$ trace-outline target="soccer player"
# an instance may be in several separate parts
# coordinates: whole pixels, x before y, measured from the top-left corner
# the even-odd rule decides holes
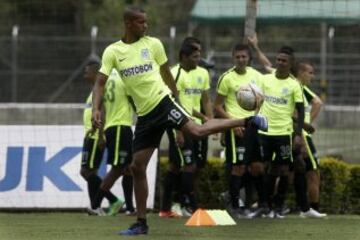
[[[302,131],[304,120],[304,106],[301,86],[290,72],[294,64],[294,52],[292,48],[288,47],[282,47],[277,54],[276,63],[276,68],[275,72],[265,75],[262,82],[262,89],[265,96],[265,100],[260,112],[266,116],[269,120],[269,128],[268,132],[259,131],[260,135],[260,142],[262,149],[262,156],[264,160],[271,163],[267,190],[268,190],[269,205],[274,210],[269,213],[270,217],[284,218],[281,212],[285,199],[288,186],[289,165],[293,162],[292,155],[293,142],[296,150],[300,149],[302,140]],[[298,114],[297,127],[293,129],[292,115],[296,109]],[[277,178],[283,179],[278,186],[276,197],[272,198]]]
[[[102,64],[93,91],[94,107],[93,105],[92,119],[94,127],[98,128],[102,126],[101,112],[100,108],[104,90],[104,86],[113,68],[118,71],[128,93],[133,99],[138,116],[134,137],[133,148],[133,158],[131,166],[133,174],[135,195],[137,210],[137,221],[128,229],[120,232],[121,235],[135,235],[148,233],[148,227],[146,219],[146,202],[148,195],[146,168],[152,154],[159,144],[164,131],[169,127],[176,128],[196,139],[229,128],[253,124],[264,130],[267,128],[267,122],[265,117],[258,115],[243,119],[221,120],[212,119],[201,125],[196,124],[182,108],[171,98],[171,92],[178,98],[178,93],[175,82],[170,71],[166,55],[162,43],[156,38],[145,36],[147,28],[147,15],[140,7],[127,7],[123,14],[125,29],[122,39],[108,46],[105,50],[102,57]]]
[[[209,87],[209,73],[204,69],[197,66],[200,59],[200,53],[197,47],[191,44],[184,43],[181,47],[179,54],[180,62],[172,68],[171,72],[175,78],[176,85],[179,92],[179,102],[183,108],[195,118],[195,122],[199,124],[212,118],[211,104],[208,92]],[[169,141],[169,157],[171,164],[171,168],[181,169],[181,177],[182,195],[181,203],[183,216],[189,217],[197,208],[197,204],[194,191],[195,172],[201,156],[200,145],[200,141],[192,139],[191,137],[181,132],[171,129],[168,131]],[[159,215],[166,217],[166,213],[173,214],[169,208],[169,198],[171,195],[166,192],[170,188],[165,185],[165,191],[163,202],[168,209],[163,208]],[[200,110],[202,105],[206,109],[207,115],[203,115]],[[167,180],[173,182],[170,178],[170,171],[169,171]],[[167,182],[164,184],[170,184]]]
[[[102,208],[97,209],[94,205],[96,195],[100,186],[102,179],[98,176],[97,172],[101,163],[103,155],[105,144],[101,133],[99,137],[99,131],[92,131],[91,117],[92,101],[92,94],[91,92],[86,101],[86,106],[84,110],[83,117],[84,126],[86,134],[85,134],[82,152],[82,157],[80,175],[87,181],[88,193],[89,195],[91,208],[86,209],[90,214],[94,214],[95,211],[97,215],[106,215]],[[84,79],[92,85],[94,84],[96,77],[98,71],[100,66],[99,61],[92,60],[85,66],[84,73]],[[117,199],[111,192],[105,197],[109,200],[114,198]]]
[[[118,178],[123,175],[122,184],[127,208],[126,213],[130,214],[134,212],[133,202],[132,204],[133,182],[129,167],[132,157],[132,143],[133,133],[131,128],[133,121],[133,109],[128,99],[124,85],[116,70],[114,68],[111,72],[105,87],[105,92],[103,100],[103,106],[105,110],[105,123],[104,128],[106,139],[106,145],[108,156],[107,163],[111,166],[111,170],[107,173],[102,182],[94,202],[94,209],[100,208],[103,197],[108,195],[110,190]],[[109,209],[107,214],[113,216],[117,214],[124,203],[124,200],[120,198],[111,198]]]
[[[319,211],[319,194],[320,182],[319,161],[316,153],[316,149],[311,136],[307,131],[303,131],[303,135],[306,152],[305,159],[304,159],[306,167],[308,197],[310,206],[313,210]],[[322,106],[322,102],[320,98],[314,93],[310,90],[309,85],[314,77],[314,69],[313,65],[309,62],[302,61],[298,63],[296,68],[297,72],[297,78],[299,82],[303,85],[304,101],[305,109],[305,123],[312,124],[318,115]]]
[[[294,185],[297,202],[301,210],[300,216],[304,217],[321,218],[326,216],[326,214],[319,213],[317,208],[318,206],[318,196],[316,199],[316,193],[318,194],[319,184],[316,188],[318,174],[316,174],[318,168],[318,164],[315,147],[308,131],[312,131],[311,120],[315,118],[320,111],[321,101],[306,85],[308,85],[314,76],[314,70],[311,64],[299,62],[296,68],[291,69],[302,87],[305,111],[304,122],[304,128],[302,132],[303,141],[298,149],[294,149],[292,154],[295,161],[291,165],[291,171],[294,171]],[[256,51],[258,58],[267,71],[273,71],[272,64],[258,46],[258,40],[256,36],[248,39]],[[305,173],[306,170],[308,173],[309,179],[313,179],[316,185],[311,187],[315,192],[313,196],[316,203],[311,202],[313,198],[310,198],[310,206],[307,194],[307,183]],[[285,178],[280,178],[279,185],[286,185],[287,179]],[[310,110],[309,101],[314,108]]]
[[[225,153],[227,166],[230,172],[228,189],[230,194],[231,206],[228,210],[233,217],[244,218],[244,213],[239,204],[239,192],[244,183],[244,176],[248,165],[258,193],[260,205],[266,204],[264,173],[265,175],[264,166],[261,160],[257,129],[251,126],[247,128],[239,127],[227,130],[225,133]],[[239,88],[252,84],[259,85],[263,75],[248,65],[251,60],[251,50],[247,45],[241,44],[236,44],[232,51],[232,57],[234,66],[225,72],[219,79],[217,87],[217,94],[215,102],[215,111],[219,117],[228,119],[239,118],[245,118],[254,114],[254,111],[246,111],[237,104],[236,94]]]

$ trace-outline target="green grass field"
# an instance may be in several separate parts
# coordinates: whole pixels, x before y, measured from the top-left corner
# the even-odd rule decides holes
[[[290,215],[285,219],[270,219],[238,220],[236,226],[192,227],[185,227],[186,219],[161,219],[154,214],[149,214],[150,234],[145,238],[150,240],[169,239],[203,239],[212,240],[241,239],[262,240],[266,239],[283,240],[355,240],[360,239],[360,216],[346,215],[330,216],[326,219],[322,220],[314,219],[302,219],[294,215]],[[51,240],[55,239],[84,240],[131,239],[135,237],[125,237],[117,235],[118,230],[126,228],[135,218],[122,215],[115,217],[91,217],[83,213],[0,213],[0,240]]]

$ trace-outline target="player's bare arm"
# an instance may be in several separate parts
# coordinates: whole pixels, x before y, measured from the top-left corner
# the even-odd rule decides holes
[[[321,99],[317,96],[314,96],[311,102],[311,106],[312,106],[310,114],[310,122],[312,123],[317,117],[321,109],[323,103]]]
[[[102,117],[102,113],[101,109],[103,96],[104,92],[105,84],[108,78],[109,77],[104,74],[99,72],[96,79],[93,89],[93,98],[92,121],[93,127],[97,128],[101,128],[103,124]]]
[[[267,72],[271,73],[273,71],[273,67],[271,62],[270,61],[262,51],[259,46],[258,41],[257,35],[255,34],[254,36],[250,37],[248,37],[248,41],[251,46],[252,46],[256,53],[257,57],[259,61]]]
[[[205,112],[206,117],[211,118],[209,119],[213,118],[212,104],[210,99],[209,92],[208,90],[202,92],[201,101],[202,106]]]
[[[217,94],[214,104],[214,110],[217,115],[222,118],[226,118],[230,119],[231,118],[230,116],[225,110],[223,106],[224,106],[225,96],[223,96],[219,94]]]
[[[304,126],[304,118],[305,114],[304,110],[304,106],[303,102],[296,102],[295,105],[297,113],[297,124],[295,129],[294,130],[295,134],[294,143],[294,147],[297,148],[301,149],[300,148],[302,145],[302,130]]]
[[[165,83],[169,88],[172,92],[175,98],[178,98],[178,90],[177,90],[175,81],[172,75],[170,70],[169,63],[167,62],[160,66],[160,74],[162,78]]]

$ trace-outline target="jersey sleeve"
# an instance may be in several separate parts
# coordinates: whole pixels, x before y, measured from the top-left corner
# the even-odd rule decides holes
[[[115,55],[111,48],[112,47],[107,47],[104,51],[102,58],[101,65],[101,67],[99,71],[100,72],[107,76],[109,76],[110,75],[113,68],[115,67],[116,59]]]
[[[294,102],[295,102],[298,103],[296,102],[302,103],[303,101],[303,95],[302,88],[300,84],[296,82],[294,90]]]
[[[180,79],[181,72],[181,68],[177,66],[178,67],[173,67],[171,70],[172,75],[175,81],[177,89],[178,90],[180,91],[181,89],[181,77]]]
[[[204,72],[205,85],[204,83],[204,90],[209,90],[210,88],[210,78],[209,73],[206,69]]]
[[[311,102],[316,95],[315,93],[310,90],[307,86],[304,86],[303,89],[304,95],[307,101],[310,102]]]
[[[167,62],[168,59],[167,58],[165,50],[163,45],[159,39],[154,38],[154,43],[152,47],[153,47],[154,58],[157,64],[160,66]]]
[[[259,73],[261,72],[255,71],[254,77],[254,81],[251,83],[254,83],[262,92],[263,88],[262,84],[263,80],[263,74]]]
[[[227,84],[226,76],[221,76],[223,77],[220,77],[217,88],[217,93],[224,96],[227,96],[229,91],[229,88]]]

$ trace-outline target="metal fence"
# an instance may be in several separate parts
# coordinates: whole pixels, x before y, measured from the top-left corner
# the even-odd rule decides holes
[[[11,102],[26,103],[30,102],[43,103],[83,103],[91,88],[82,80],[82,72],[84,65],[90,57],[96,55],[100,56],[105,47],[112,42],[117,41],[117,38],[97,38],[95,29],[94,27],[89,37],[65,36],[35,36],[18,34],[14,28],[12,36],[0,36],[0,102],[4,103]],[[360,162],[358,143],[360,139],[360,107],[360,40],[355,38],[336,38],[327,39],[326,47],[324,50],[323,39],[317,38],[296,39],[286,38],[286,41],[276,41],[269,38],[263,38],[261,45],[268,57],[273,60],[277,49],[284,44],[294,46],[297,58],[306,59],[313,62],[318,76],[312,87],[317,93],[325,97],[325,106],[318,122],[318,132],[315,136],[321,154],[341,156],[352,162]],[[218,77],[228,68],[232,66],[230,50],[234,41],[219,37],[212,37],[210,43],[204,44],[206,49],[203,55],[215,63],[216,67],[212,72],[212,92],[214,93]],[[172,63],[176,62],[177,51],[183,37],[167,37],[160,37],[163,41]],[[254,67],[261,67],[254,60]],[[11,116],[8,123],[11,124]]]
[[[1,80],[0,97],[0,102],[82,102],[89,89],[82,81],[82,68],[84,64],[91,55],[101,55],[102,51],[108,44],[117,40],[116,38],[96,38],[96,27],[88,37],[64,36],[32,36],[18,34],[15,27],[11,36],[0,36],[0,76]],[[286,38],[286,41],[276,41],[265,38],[260,44],[270,59],[274,59],[276,51],[283,44],[295,47],[297,58],[311,60],[315,65],[318,78],[313,84],[314,90],[326,99],[326,103],[334,105],[347,105],[356,106],[360,104],[360,89],[359,85],[360,67],[360,39],[352,38],[329,38],[324,50],[323,39],[317,38],[310,38],[296,39]],[[216,85],[217,77],[231,66],[231,56],[230,52],[233,42],[228,42],[222,37],[213,37],[208,45],[204,55],[212,60],[216,65],[213,75],[213,86]],[[171,38],[167,36],[161,38],[166,46],[169,57],[172,63],[176,62],[177,50],[182,38]],[[259,67],[255,61],[254,66]]]

